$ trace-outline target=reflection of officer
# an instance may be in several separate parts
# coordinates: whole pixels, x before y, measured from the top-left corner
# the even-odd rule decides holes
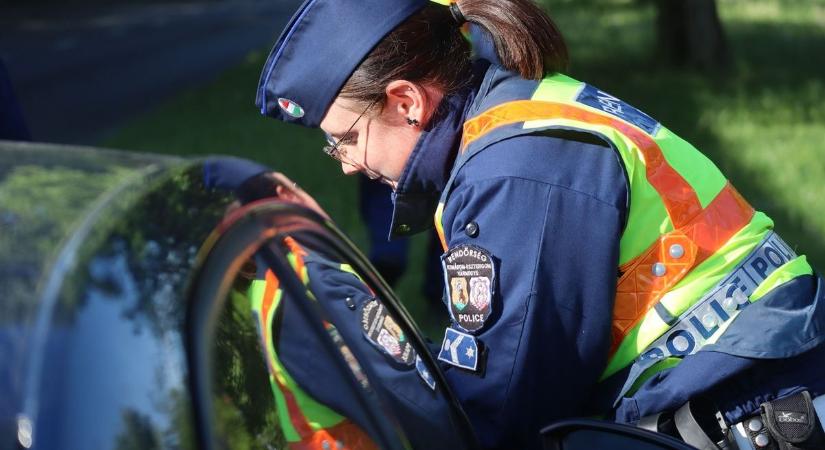
[[[760,404],[781,397],[810,407],[808,399],[788,395],[806,390],[816,396],[824,391],[825,313],[822,284],[805,259],[773,233],[773,221],[750,206],[705,156],[647,115],[610,94],[561,74],[568,60],[564,42],[551,21],[528,0],[459,0],[448,7],[423,0],[307,1],[277,43],[263,69],[256,102],[264,114],[281,120],[324,129],[330,144],[323,150],[340,162],[345,173],[361,172],[394,187],[393,234],[406,235],[425,229],[433,212],[445,251],[442,259],[445,281],[461,278],[482,280],[493,302],[486,308],[466,307],[446,293],[452,325],[446,332],[439,359],[454,367],[446,372],[483,442],[488,447],[537,447],[539,427],[560,418],[597,412],[631,423],[660,412],[684,417],[691,400],[704,427],[683,437],[710,433],[713,442],[725,438],[713,415],[719,410],[727,427],[760,412]],[[758,428],[746,439],[783,439],[778,427]],[[458,27],[468,21],[478,61],[470,62],[470,48]]]
[[[335,262],[299,244],[295,239],[285,238],[280,244],[296,274],[323,308],[328,320],[324,325],[358,381],[379,392],[410,440],[416,448],[457,448],[448,405],[443,395],[434,388],[429,374],[418,366],[415,352],[399,326],[374,297],[369,289],[348,265]],[[282,431],[292,450],[371,449],[376,447],[370,436],[369,422],[355,395],[340,378],[341,374],[324,349],[322,338],[313,332],[312,326],[280,288],[280,281],[261,260],[256,262],[257,273],[249,289],[249,297],[260,335]],[[209,187],[233,191],[243,204],[264,197],[273,197],[310,207],[323,214],[316,203],[281,174],[270,174],[264,166],[234,158],[216,158],[205,161],[204,182]],[[393,341],[392,350],[378,337],[385,335]],[[377,305],[376,314],[367,316],[367,307]],[[375,324],[368,333],[364,326],[366,322]],[[365,365],[373,376],[368,380]],[[352,349],[362,358],[357,360]]]

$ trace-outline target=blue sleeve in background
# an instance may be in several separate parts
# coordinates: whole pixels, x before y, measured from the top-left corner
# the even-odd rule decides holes
[[[13,87],[7,70],[4,62],[0,58],[0,139],[24,141],[31,140],[31,135],[25,120],[19,103],[14,93]]]
[[[268,167],[245,159],[233,157],[212,157],[205,160],[203,167],[203,179],[205,187],[210,188],[234,191],[249,179],[259,174],[271,171]]]

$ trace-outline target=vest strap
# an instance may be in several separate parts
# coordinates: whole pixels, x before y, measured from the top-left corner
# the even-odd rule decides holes
[[[606,126],[621,132],[637,146],[644,158],[647,179],[661,197],[674,228],[680,228],[686,225],[703,209],[696,193],[689,183],[667,162],[657,142],[649,135],[639,128],[618,118],[581,107],[569,104],[554,102],[527,100],[519,100],[498,105],[465,122],[463,132],[462,153],[471,144],[496,128],[521,122],[559,118],[581,122],[587,125]]]
[[[620,269],[623,274],[618,281],[614,308],[613,337],[610,355],[613,355],[630,330],[644,318],[647,312],[657,304],[661,298],[693,269],[717,251],[738,231],[748,224],[753,216],[754,210],[735,189],[729,182],[712,202],[686,225],[662,236],[650,246],[647,251]]]

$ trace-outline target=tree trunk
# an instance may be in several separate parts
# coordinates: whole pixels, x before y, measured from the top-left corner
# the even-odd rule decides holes
[[[657,30],[660,58],[669,64],[673,65],[694,67],[705,70],[726,68],[730,63],[731,56],[723,28],[717,12],[715,0],[655,0],[657,11]]]

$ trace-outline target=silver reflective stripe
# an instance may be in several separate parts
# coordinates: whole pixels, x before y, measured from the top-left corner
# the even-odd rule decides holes
[[[825,395],[821,395],[813,399],[812,402],[818,418],[824,430],[825,428]]]
[[[731,428],[731,433],[736,444],[739,450],[756,450],[750,439],[750,436],[748,432],[745,428],[744,422],[739,422]]]
[[[724,279],[713,288],[702,298],[676,319],[675,324],[645,349],[632,365],[627,379],[614,403],[615,407],[645,370],[667,357],[683,357],[695,353],[710,341],[717,338],[720,331],[736,317],[740,311],[750,304],[749,298],[759,285],[777,269],[797,256],[789,246],[773,232],[769,232],[750,254]]]

